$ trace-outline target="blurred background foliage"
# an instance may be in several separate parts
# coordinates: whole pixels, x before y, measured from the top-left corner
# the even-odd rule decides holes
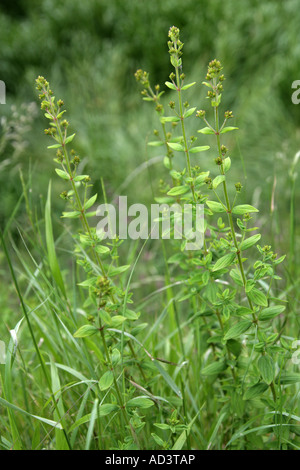
[[[5,81],[7,89],[7,105],[1,105],[0,192],[0,219],[2,226],[8,221],[22,192],[20,169],[34,207],[44,206],[49,177],[53,178],[53,206],[57,224],[64,204],[58,196],[64,185],[55,175],[51,152],[47,150],[47,138],[42,134],[46,123],[41,113],[29,103],[37,102],[34,80],[40,74],[47,78],[58,97],[64,100],[72,130],[77,133],[76,148],[101,195],[100,177],[103,177],[109,198],[126,193],[132,201],[152,201],[150,176],[157,195],[158,179],[168,175],[161,165],[154,164],[149,171],[133,173],[145,161],[160,154],[154,149],[147,149],[146,143],[158,125],[154,109],[142,100],[134,76],[135,69],[142,68],[149,72],[152,83],[164,84],[172,70],[167,50],[167,32],[173,24],[180,28],[184,47],[184,70],[188,80],[198,82],[186,95],[192,107],[207,109],[202,81],[205,77],[207,62],[216,57],[223,63],[226,79],[223,100],[224,110],[232,109],[235,117],[233,125],[237,125],[241,130],[228,140],[235,169],[233,175],[244,187],[243,194],[248,203],[258,204],[261,210],[260,225],[264,228],[268,242],[276,239],[276,249],[285,252],[289,250],[291,184],[297,170],[293,165],[294,156],[300,147],[300,107],[291,103],[292,82],[300,78],[300,48],[299,35],[300,13],[297,0],[245,0],[241,1],[171,0],[91,0],[84,2],[76,0],[2,0],[0,7],[1,80]],[[211,151],[197,162],[204,170],[208,164],[213,169]],[[25,199],[18,209],[18,220],[25,219]],[[206,135],[199,138],[199,145],[208,144]],[[169,90],[164,94],[166,108],[171,95]],[[194,133],[201,126],[201,122],[194,122]],[[296,213],[299,190],[296,183]],[[297,243],[297,230],[294,234]]]

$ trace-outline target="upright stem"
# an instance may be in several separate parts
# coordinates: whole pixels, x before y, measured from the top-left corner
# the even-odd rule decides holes
[[[191,178],[192,176],[190,160],[188,145],[185,128],[184,121],[184,114],[182,101],[181,90],[181,79],[180,79],[178,67],[175,68],[176,73],[176,77],[177,89],[179,105],[181,126],[183,138],[186,157],[187,168],[189,177]],[[191,183],[191,187],[193,195],[194,201],[195,199],[195,192],[194,185],[195,184]]]
[[[258,326],[258,320],[254,310],[253,304],[251,300],[246,292],[246,283],[247,281],[243,266],[241,254],[237,240],[235,231],[230,202],[228,194],[226,179],[226,177],[223,182],[223,190],[226,203],[227,211],[231,232],[231,233],[236,251],[239,267],[243,283],[245,294],[247,298],[249,306],[252,312],[253,322]],[[221,145],[220,140],[219,125],[218,106],[214,107],[215,121],[215,133],[216,137],[219,156],[222,159]],[[270,385],[274,401],[276,400],[276,393],[273,381]],[[225,176],[224,165],[222,161],[220,168],[221,174]]]
[[[245,290],[247,280],[245,274],[241,254],[237,240],[235,231],[230,202],[227,188],[226,177],[223,182],[223,189],[226,205],[229,223],[230,225],[231,233],[236,251],[239,267],[243,283]],[[220,159],[222,158],[221,145],[220,140],[219,127],[219,123],[218,108],[217,105],[214,109],[215,115],[215,132],[217,143],[218,150]],[[255,323],[257,323],[257,318],[255,314],[253,305],[251,300],[245,291],[246,296],[251,310],[252,310],[252,316]],[[225,176],[224,163],[223,165],[223,161],[220,167],[221,174]]]

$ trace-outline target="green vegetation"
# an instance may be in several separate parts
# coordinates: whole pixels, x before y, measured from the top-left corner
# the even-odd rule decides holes
[[[299,15],[296,2],[249,1],[247,6],[234,2],[175,1],[156,2],[122,1],[61,2],[33,1],[4,2],[0,14],[0,36],[3,47],[1,77],[7,85],[7,105],[1,105],[0,166],[1,189],[0,228],[0,296],[1,316],[0,339],[6,344],[6,355],[0,360],[0,449],[109,449],[298,450],[300,445],[299,295],[297,185],[299,111],[291,100],[293,80],[299,79],[300,50],[297,45]],[[187,250],[189,239],[176,239],[173,226],[171,239],[103,239],[97,232],[96,204],[115,202],[118,195],[127,195],[129,204],[177,204],[185,214],[187,203],[196,209],[197,204],[204,204],[204,245]]]

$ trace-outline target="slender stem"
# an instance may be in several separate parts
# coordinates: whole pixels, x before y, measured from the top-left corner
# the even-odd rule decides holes
[[[230,226],[231,233],[236,251],[239,267],[242,278],[243,284],[245,290],[247,280],[246,278],[242,261],[241,252],[237,241],[232,214],[230,201],[229,198],[226,180],[225,178],[222,184],[223,184],[223,190],[226,203],[228,218]],[[218,108],[217,105],[214,109],[215,115],[215,132],[217,143],[218,150],[220,159],[222,157],[219,128],[219,123]],[[246,296],[251,310],[252,310],[252,316],[255,323],[257,323],[257,318],[255,314],[253,305],[251,300],[245,291]],[[220,167],[221,174],[225,176],[224,163],[223,165],[223,161]]]
[[[233,240],[236,251],[239,267],[242,278],[245,294],[248,300],[249,306],[252,311],[253,322],[258,326],[258,320],[251,300],[246,292],[246,285],[247,281],[242,261],[241,252],[237,240],[235,231],[234,226],[230,202],[227,188],[226,177],[223,182],[223,190],[227,208],[227,211],[230,227]],[[219,121],[218,110],[218,106],[214,107],[215,121],[215,133],[217,141],[219,156],[222,159],[221,145],[220,140]],[[276,393],[273,381],[270,385],[274,401],[276,401]],[[220,166],[221,174],[225,176],[223,161]]]
[[[189,177],[191,178],[192,176],[190,160],[188,145],[185,128],[184,121],[184,116],[182,100],[181,89],[181,80],[179,75],[179,71],[178,67],[175,67],[176,74],[176,78],[178,97],[180,116],[181,125],[183,138],[186,157],[187,167]],[[191,183],[191,187],[193,195],[194,201],[195,199],[195,192],[194,185],[195,184]]]

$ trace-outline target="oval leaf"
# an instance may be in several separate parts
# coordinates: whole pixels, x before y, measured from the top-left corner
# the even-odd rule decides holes
[[[272,319],[283,312],[285,310],[285,306],[280,305],[278,306],[274,306],[263,309],[260,313],[258,317],[260,321],[266,321]]]
[[[109,370],[110,371],[105,372],[103,376],[100,379],[98,384],[101,391],[103,391],[109,388],[113,383],[114,379],[113,372]]]
[[[218,374],[223,371],[227,368],[226,361],[222,360],[221,360],[212,363],[205,367],[201,370],[201,374],[204,375],[209,376]]]
[[[256,234],[244,240],[240,245],[240,250],[243,251],[250,248],[251,247],[255,244],[260,240],[261,236],[260,234]]]
[[[240,321],[231,327],[229,329],[225,335],[224,338],[224,340],[228,340],[233,338],[237,338],[238,337],[244,333],[251,327],[252,323],[252,321],[250,320],[242,320]]]
[[[212,212],[220,213],[222,212],[226,212],[226,210],[224,206],[220,203],[215,201],[206,201],[206,203],[209,208]]]
[[[242,205],[235,206],[232,210],[232,213],[240,215],[247,213],[256,212],[260,212],[256,208],[250,205],[246,204]]]
[[[248,294],[249,298],[257,305],[267,307],[268,305],[268,301],[266,295],[262,292],[256,288],[253,288]]]
[[[213,271],[217,271],[223,269],[232,264],[235,259],[236,255],[235,253],[230,253],[220,258],[215,264],[212,270]]]
[[[274,379],[275,375],[275,367],[273,359],[270,356],[264,355],[259,358],[258,363],[258,367],[264,381],[265,381],[269,386]]]

